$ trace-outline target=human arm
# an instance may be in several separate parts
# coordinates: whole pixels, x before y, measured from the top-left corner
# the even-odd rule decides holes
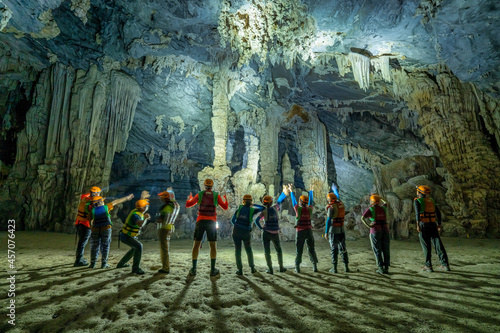
[[[190,193],[188,197],[186,202],[185,207],[188,208],[192,207],[198,203],[198,194],[196,194],[193,198],[192,193]]]
[[[117,199],[111,202],[112,206],[115,206],[124,202],[131,200],[131,199],[135,197],[133,196],[135,195],[131,194],[127,196],[119,199]]]
[[[253,204],[254,211],[257,213],[262,212],[266,207],[262,205],[257,204]]]
[[[332,181],[332,185],[331,187],[332,191],[336,196],[340,201],[340,194],[339,196],[338,186],[333,182]]]
[[[278,204],[280,204],[286,199],[287,195],[285,192],[286,191],[283,191],[278,198],[277,203]]]
[[[239,210],[239,207],[235,212],[231,220],[231,224],[234,226],[237,220],[237,214]]]
[[[311,190],[309,192],[309,200],[308,204],[309,206],[313,206],[313,191],[311,186]]]
[[[258,215],[254,222],[259,229],[262,230],[263,228],[260,223],[260,219],[261,220],[263,216],[262,213]]]
[[[436,206],[435,205],[435,210],[436,220],[438,231],[442,231],[442,216],[440,211],[438,207]]]
[[[414,201],[414,205],[416,217],[416,226],[417,232],[420,232],[420,203],[416,198]]]
[[[218,204],[222,209],[227,210],[228,208],[228,201],[226,195],[225,193],[223,196],[224,200],[224,202],[219,194],[217,197]]]

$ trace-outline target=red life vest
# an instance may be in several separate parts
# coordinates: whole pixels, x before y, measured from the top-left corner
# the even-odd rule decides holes
[[[387,217],[386,219],[387,214],[386,207],[376,205],[378,206],[373,206],[369,208],[371,213],[370,221],[374,223],[376,225],[383,225],[387,224]]]
[[[216,208],[218,204],[218,194],[217,192],[207,191],[201,191],[198,193],[199,215],[206,216],[216,216]]]
[[[312,209],[309,207],[303,207],[299,206],[297,210],[296,225],[296,227],[311,227],[311,219]]]

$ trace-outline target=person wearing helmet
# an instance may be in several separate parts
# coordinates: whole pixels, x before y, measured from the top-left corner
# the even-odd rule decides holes
[[[146,274],[140,267],[140,265],[142,254],[142,243],[136,240],[142,226],[146,224],[151,215],[145,212],[149,209],[149,201],[145,199],[140,199],[135,204],[136,209],[133,209],[127,217],[119,236],[121,242],[131,247],[130,249],[117,264],[117,268],[129,267],[128,261],[133,257],[132,272],[139,275]]]
[[[158,194],[163,203],[160,209],[160,216],[157,221],[159,230],[160,249],[162,268],[157,272],[165,274],[170,274],[169,248],[171,235],[175,230],[174,223],[180,208],[179,204],[175,200],[175,195],[172,188],[170,187],[165,191]]]
[[[425,266],[421,268],[424,271],[433,272],[431,256],[432,243],[433,245],[442,265],[438,268],[446,271],[450,271],[449,263],[447,254],[439,234],[442,229],[441,213],[435,203],[434,199],[430,197],[431,190],[429,186],[423,185],[417,187],[417,198],[414,199],[414,204],[416,216],[417,231],[419,232],[419,237],[425,258]]]
[[[210,245],[210,251],[211,265],[210,276],[216,276],[219,274],[219,270],[215,268],[217,249],[216,251],[217,231],[216,225],[217,221],[217,216],[216,209],[219,205],[223,210],[228,210],[228,202],[225,194],[223,201],[221,197],[217,192],[212,191],[214,183],[212,179],[206,179],[204,183],[205,191],[200,191],[193,197],[191,192],[186,202],[186,208],[190,208],[198,204],[198,215],[194,235],[194,241],[192,253],[192,267],[189,272],[189,276],[194,277],[196,274],[197,260],[202,240],[205,232]]]
[[[317,273],[317,265],[318,261],[315,249],[314,236],[313,236],[311,219],[313,208],[313,194],[312,185],[308,195],[301,195],[298,204],[293,191],[293,185],[289,183],[289,190],[296,216],[296,221],[295,225],[296,231],[296,248],[295,271],[300,274],[300,266],[302,259],[304,244],[305,242],[307,245],[310,259],[313,265],[313,271]]]
[[[329,240],[331,249],[332,261],[333,266],[330,270],[331,273],[338,273],[337,267],[338,261],[338,254],[340,253],[344,266],[344,271],[349,273],[348,260],[348,255],[345,242],[345,231],[344,226],[345,206],[335,193],[328,193],[327,195],[328,205],[326,206],[327,218],[325,229],[325,238]]]
[[[243,275],[242,267],[243,268],[241,256],[241,247],[242,241],[247,255],[249,265],[251,269],[251,273],[257,272],[254,265],[253,252],[251,246],[251,242],[252,220],[255,213],[259,213],[264,210],[264,206],[253,204],[253,200],[251,195],[247,194],[243,196],[243,203],[235,212],[232,218],[231,223],[233,227],[232,237],[235,244],[235,255],[237,268],[236,275]]]
[[[284,184],[283,186],[283,191],[280,195],[275,205],[273,205],[273,200],[271,196],[267,195],[263,198],[263,202],[265,209],[259,214],[255,220],[255,223],[259,229],[263,230],[262,235],[262,240],[264,248],[266,261],[268,268],[265,273],[273,274],[273,269],[271,257],[270,243],[273,243],[277,253],[280,272],[286,272],[286,269],[283,264],[283,257],[279,235],[278,211],[281,210],[281,204],[289,194],[288,189]],[[261,226],[259,221],[264,218],[264,226]]]
[[[100,251],[101,253],[101,259],[102,263],[101,268],[107,268],[111,267],[107,264],[112,232],[112,221],[109,213],[113,208],[116,205],[129,200],[133,199],[133,194],[113,201],[107,204],[104,204],[104,198],[100,196],[95,196],[91,198],[92,205],[91,214],[92,221],[91,236],[91,260],[89,268],[95,268],[96,262]]]
[[[378,195],[373,193],[370,197],[370,206],[362,215],[361,220],[370,230],[370,240],[375,257],[378,269],[375,271],[380,274],[389,274],[390,258],[390,241],[389,228],[387,222],[387,202]],[[370,224],[365,220],[369,218]]]
[[[81,195],[76,218],[75,225],[78,237],[78,242],[76,252],[76,256],[75,260],[74,267],[85,266],[89,265],[88,261],[83,258],[84,253],[84,249],[90,238],[91,234],[90,224],[91,204],[91,198],[100,195],[101,191],[100,187],[92,186],[89,193]]]

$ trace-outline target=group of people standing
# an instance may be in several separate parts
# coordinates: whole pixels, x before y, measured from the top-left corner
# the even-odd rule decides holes
[[[236,275],[243,275],[242,244],[245,249],[251,273],[256,272],[251,243],[252,222],[262,231],[262,237],[268,274],[275,274],[271,257],[271,241],[278,256],[279,272],[286,272],[279,236],[279,211],[284,200],[290,195],[295,214],[296,243],[295,272],[300,273],[304,245],[306,245],[314,273],[318,271],[315,244],[311,220],[314,204],[312,187],[307,195],[300,195],[298,203],[293,190],[293,184],[283,185],[283,190],[274,204],[272,196],[267,195],[262,198],[263,205],[254,204],[252,196],[248,194],[243,197],[243,202],[236,210],[231,220],[233,227],[232,237],[235,245]],[[109,212],[113,206],[133,198],[133,194],[104,205],[99,187],[92,187],[89,194],[82,195],[77,215],[76,226],[79,239],[74,266],[86,266],[95,268],[100,249],[102,254],[101,261],[101,268],[110,268],[107,262],[112,224]],[[197,273],[197,261],[202,242],[205,236],[209,243],[211,263],[210,276],[214,277],[221,274],[216,267],[217,247],[217,207],[227,210],[229,205],[226,196],[213,191],[214,180],[206,179],[204,183],[205,189],[194,196],[190,193],[185,206],[189,208],[198,205],[198,214],[194,234],[194,242],[192,252],[192,266],[187,276],[194,277]],[[439,235],[441,227],[441,215],[434,201],[430,196],[430,187],[423,185],[417,187],[417,197],[414,201],[416,213],[417,229],[426,260],[422,270],[432,272],[431,245],[433,243],[442,264],[439,269],[450,271],[447,255]],[[373,193],[370,198],[370,206],[363,214],[361,220],[370,230],[370,240],[377,264],[377,273],[388,274],[390,263],[390,240],[387,219],[387,202],[378,195]],[[350,272],[344,224],[346,212],[345,207],[340,199],[336,186],[332,185],[332,191],[327,196],[328,203],[326,207],[327,219],[323,237],[330,241],[332,264],[331,273],[338,273],[338,259],[339,253],[344,264],[344,272]],[[140,267],[143,245],[136,239],[142,227],[146,225],[151,218],[147,211],[149,207],[149,192],[143,191],[133,210],[128,216],[119,235],[119,240],[131,248],[118,263],[117,268],[129,266],[128,261],[133,257],[132,272],[136,274],[145,274]],[[180,209],[172,189],[157,194],[163,202],[157,221],[162,267],[158,272],[167,275],[170,271],[170,262],[169,258],[170,238],[175,229],[174,223]],[[91,258],[90,263],[83,259],[84,248],[90,237],[91,243]]]

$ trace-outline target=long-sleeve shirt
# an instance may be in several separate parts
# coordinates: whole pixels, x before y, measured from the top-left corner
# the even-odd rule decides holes
[[[197,194],[193,197],[190,196],[186,202],[186,208],[189,208],[194,206],[198,203],[199,197],[198,199],[198,194]],[[228,208],[228,202],[225,195],[224,196],[224,202],[219,194],[217,197],[218,206],[219,205],[222,209],[227,210]],[[198,214],[197,221],[204,220],[211,220],[215,221],[217,220],[217,216],[206,216],[198,212]]]
[[[336,204],[332,204],[327,206],[327,220],[325,226],[325,234],[329,233],[330,227],[331,226],[332,226],[332,220],[334,220],[338,215],[338,207]],[[344,225],[339,227],[332,227],[332,230],[331,230],[333,234],[336,234],[345,233]]]
[[[266,207],[258,204],[254,204],[251,206],[246,206],[244,205],[240,206],[234,214],[231,220],[231,224],[236,228],[247,230],[251,230],[251,225],[253,216],[250,216],[250,208],[253,208],[253,214],[259,213],[263,211]]]
[[[299,206],[295,197],[294,192],[290,193],[292,201],[292,202],[296,215],[297,218],[300,219],[299,212]],[[309,198],[308,205],[305,207],[302,208],[307,208],[311,210],[311,213],[314,207],[313,206],[313,190],[309,191]],[[309,226],[297,225],[296,230],[299,231],[309,229],[311,229],[311,226]]]
[[[275,205],[271,206],[272,207],[267,208],[258,215],[254,222],[257,226],[260,229],[270,233],[277,234],[279,233],[279,229],[277,212],[281,210],[281,203],[286,199],[286,194],[282,192],[279,197]],[[267,215],[268,219],[275,221],[276,225],[271,222],[269,224],[265,217]],[[261,226],[260,221],[263,217],[265,220],[264,226]],[[276,214],[276,216],[273,215]]]

